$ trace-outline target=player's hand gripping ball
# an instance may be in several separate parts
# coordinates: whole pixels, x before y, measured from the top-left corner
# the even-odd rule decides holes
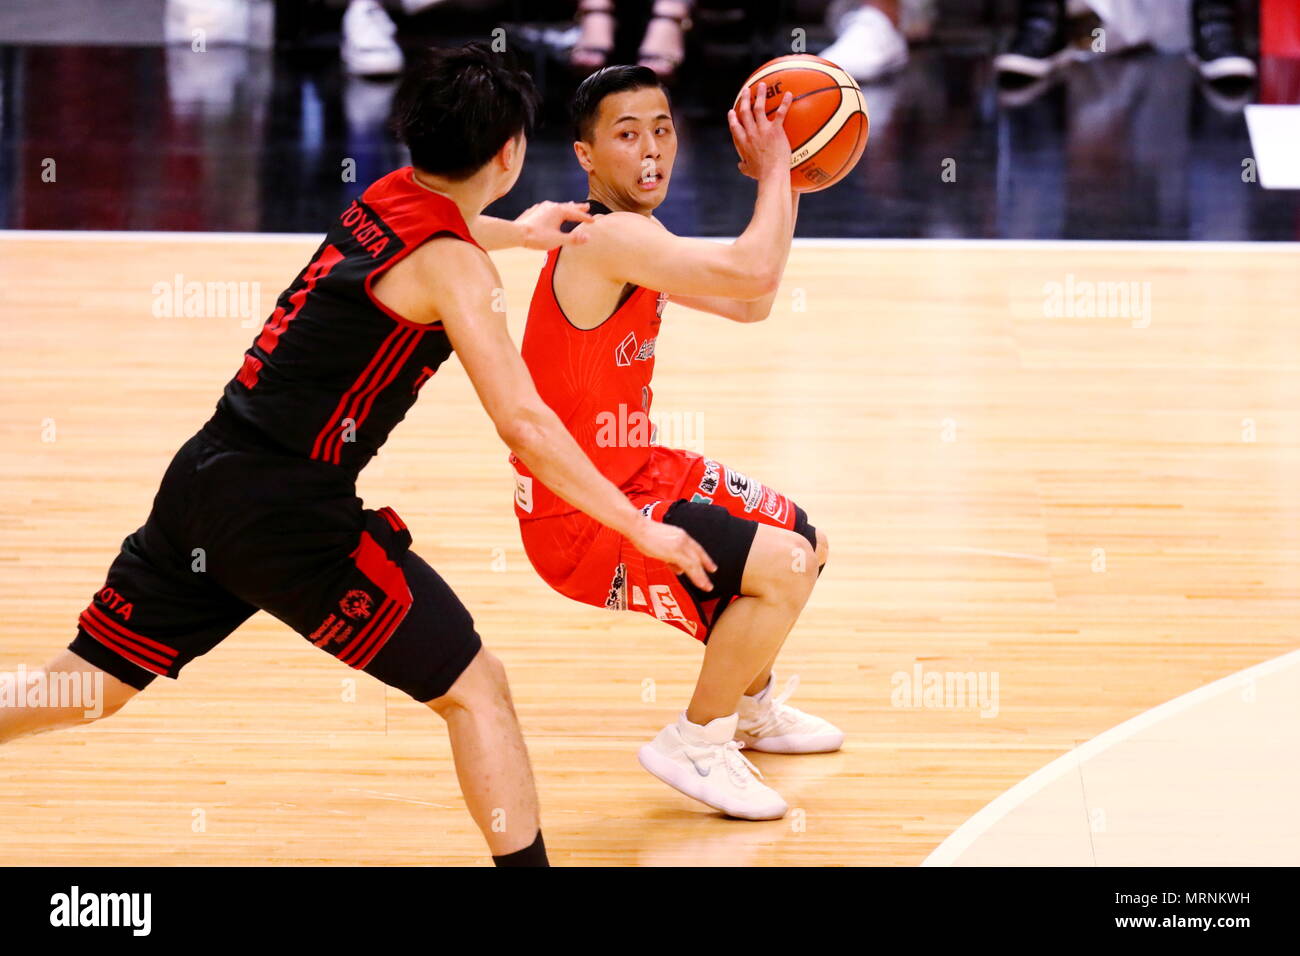
[[[791,186],[795,192],[814,192],[828,188],[843,179],[854,167],[862,155],[868,138],[869,122],[864,98],[856,81],[831,61],[809,54],[796,54],[772,59],[753,73],[744,84],[754,98],[759,80],[766,83],[766,113],[769,117],[776,111],[787,91],[794,96],[783,124],[791,147]]]

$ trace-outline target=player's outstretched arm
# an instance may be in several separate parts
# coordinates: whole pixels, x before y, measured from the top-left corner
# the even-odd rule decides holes
[[[588,204],[573,202],[556,203],[547,201],[530,207],[513,220],[509,220],[481,215],[468,225],[475,240],[488,251],[517,247],[546,250],[560,246],[583,244],[587,238],[584,232],[563,232],[563,226],[570,222],[578,223],[591,222],[594,218],[588,211]]]
[[[760,321],[768,317],[777,294],[775,289],[767,295],[759,299],[751,300],[732,299],[719,296],[694,296],[670,295],[670,301],[692,309],[722,316],[737,322],[748,323]],[[797,218],[799,194],[791,191],[792,212],[791,219],[791,228],[792,234]],[[784,274],[785,262],[783,260],[781,270]]]
[[[407,259],[407,268],[397,274],[398,264],[374,289],[383,302],[415,322],[441,321],[483,405],[504,442],[548,488],[568,502],[629,539],[641,553],[665,562],[707,591],[713,589],[706,573],[717,568],[702,547],[681,529],[645,518],[612,482],[598,471],[552,410],[543,402],[510,335],[502,312],[493,312],[494,293],[501,281],[489,258],[471,245],[454,238],[437,238],[423,245]]]
[[[615,212],[578,229],[591,237],[583,259],[611,279],[681,296],[714,296],[753,301],[775,294],[789,249],[792,232],[792,206],[790,198],[790,149],[783,125],[791,100],[789,93],[770,119],[763,110],[765,84],[759,84],[757,99],[751,104],[746,91],[738,108],[728,114],[743,169],[759,181],[754,214],[746,230],[731,244],[675,236],[651,218],[628,212]]]

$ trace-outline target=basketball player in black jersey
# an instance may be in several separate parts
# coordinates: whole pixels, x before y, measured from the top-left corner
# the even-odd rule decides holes
[[[645,518],[591,463],[537,392],[492,298],[502,283],[485,249],[521,245],[542,249],[583,240],[559,227],[591,218],[579,204],[541,204],[510,222],[479,217],[484,207],[509,191],[518,177],[538,100],[530,79],[483,45],[434,53],[404,80],[396,101],[394,128],[410,148],[413,164],[376,181],[333,222],[313,258],[281,296],[206,425],[182,446],[167,470],[146,523],[125,539],[103,585],[81,616],[75,640],[43,670],[102,678],[106,717],[161,675],[174,679],[188,662],[209,651],[261,608],[326,652],[425,703],[446,721],[462,791],[498,865],[546,865],[535,790],[503,667],[482,645],[469,613],[436,572],[410,549],[411,536],[392,508],[365,509],[356,494],[355,479],[454,348],[504,443],[560,496],[707,588],[712,561],[683,530]],[[80,707],[0,707],[0,742],[88,720]]]

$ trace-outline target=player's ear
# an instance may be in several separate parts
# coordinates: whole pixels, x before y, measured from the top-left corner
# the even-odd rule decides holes
[[[496,158],[505,172],[511,172],[522,165],[526,149],[526,135],[521,131],[517,136],[509,138],[502,146],[498,153]]]
[[[593,167],[591,156],[590,146],[585,142],[581,140],[576,140],[573,145],[575,155],[582,169],[590,174]]]

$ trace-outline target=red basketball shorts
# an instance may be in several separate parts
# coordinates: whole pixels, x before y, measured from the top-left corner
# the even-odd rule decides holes
[[[720,613],[739,595],[746,560],[760,524],[799,532],[816,548],[816,533],[803,510],[787,497],[733,469],[692,452],[654,446],[647,464],[622,487],[630,502],[650,518],[683,528],[705,549],[719,568],[710,574],[713,590],[704,592],[665,563],[640,554],[627,539],[582,512],[549,517],[520,519],[521,533],[526,554],[542,578],[558,592],[583,603],[615,610],[631,610],[651,615],[705,642]]]

